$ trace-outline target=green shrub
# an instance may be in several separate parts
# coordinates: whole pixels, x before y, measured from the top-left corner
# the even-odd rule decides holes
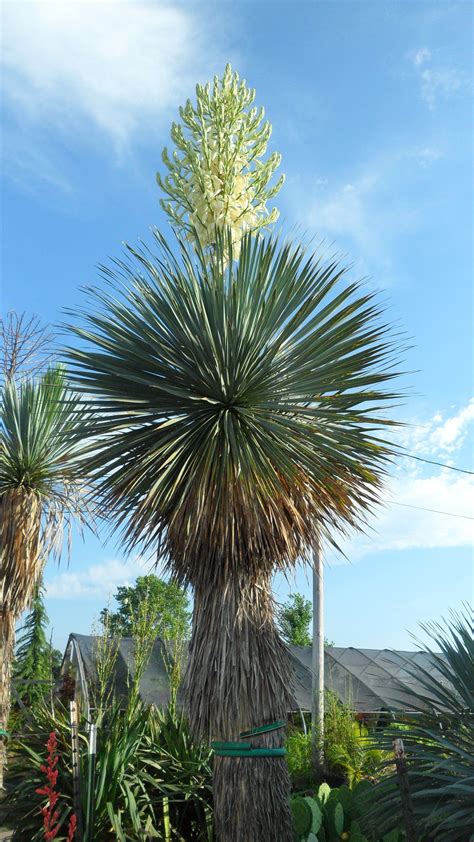
[[[327,691],[325,701],[325,737],[324,744],[326,768],[335,775],[341,776],[351,787],[360,781],[367,778],[374,780],[380,775],[384,761],[392,756],[381,748],[374,746],[366,727],[356,722],[350,702],[346,705],[342,704],[333,692]]]
[[[356,721],[351,707],[341,703],[335,693],[326,690],[325,699],[325,728],[324,741],[325,775],[334,783],[345,782],[352,786],[364,779],[376,780],[383,771],[383,764],[387,759],[392,760],[392,754],[373,744],[367,728]],[[286,743],[288,764],[293,784],[297,789],[315,783],[312,767],[312,738],[310,733],[304,734],[298,730],[294,729],[289,732]]]
[[[292,780],[297,780],[306,778],[310,779],[312,774],[312,756],[311,733],[305,734],[297,730],[290,730],[286,739],[287,759],[290,773]]]
[[[95,808],[94,837],[105,842],[115,840],[171,839],[208,840],[212,838],[211,758],[209,748],[193,743],[185,721],[181,716],[162,712],[138,702],[124,710],[115,702],[102,711],[97,733],[97,757],[94,796]],[[72,780],[70,730],[67,711],[60,707],[54,712],[43,706],[37,713],[33,722],[25,726],[24,736],[13,743],[8,784],[6,822],[15,828],[13,839],[17,842],[38,842],[42,838],[39,808],[45,801],[35,790],[44,783],[40,767],[44,760],[47,735],[54,730],[58,739],[59,771],[57,790],[61,793],[62,823],[65,829],[72,806]],[[86,723],[82,721],[80,729],[80,759],[83,811],[87,795],[87,754]]]

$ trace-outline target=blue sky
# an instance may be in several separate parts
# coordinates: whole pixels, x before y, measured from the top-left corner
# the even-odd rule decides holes
[[[194,85],[222,72],[227,60],[257,91],[257,104],[263,104],[273,125],[272,147],[282,153],[287,181],[277,200],[285,231],[296,229],[334,244],[353,265],[353,272],[384,292],[391,316],[414,340],[406,362],[409,397],[398,413],[410,425],[399,435],[412,454],[473,470],[472,328],[471,65],[472,4],[468,2],[289,2],[179,3],[93,2],[11,2],[2,3],[2,310],[33,311],[49,323],[63,320],[62,309],[81,304],[80,286],[98,281],[95,265],[120,252],[121,242],[147,238],[150,225],[166,226],[154,177],[178,106],[194,93]],[[328,552],[326,571],[326,634],[340,645],[408,647],[419,620],[437,619],[472,596],[473,483],[472,476],[405,459],[399,462],[368,536],[355,536],[343,545],[350,564]],[[126,559],[118,546],[90,537],[75,540],[69,564],[46,566],[47,604],[57,646],[63,646],[69,630],[86,633],[117,585],[132,581],[144,568],[140,559]],[[280,601],[293,589],[311,592],[304,570],[293,579],[275,581],[275,593]],[[451,517],[421,511],[410,506],[426,507],[465,516]]]

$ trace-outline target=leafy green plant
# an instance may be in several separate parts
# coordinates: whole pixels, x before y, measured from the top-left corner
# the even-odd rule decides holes
[[[13,668],[13,681],[23,705],[33,706],[51,693],[53,682],[54,659],[57,658],[58,651],[53,649],[46,635],[47,627],[49,622],[44,601],[44,587],[41,577],[34,587],[31,607],[20,630]]]
[[[366,778],[374,780],[380,773],[383,762],[387,759],[387,753],[372,743],[368,729],[364,726],[356,722],[350,701],[346,704],[342,704],[334,692],[327,690],[325,701],[325,742],[324,749],[326,766],[333,774],[340,775],[351,786]]]
[[[163,713],[136,700],[133,706],[123,710],[117,703],[111,704],[101,712],[97,732],[97,749],[94,797],[94,838],[102,840],[186,839],[193,840],[211,840],[212,834],[211,765],[209,748],[190,739],[187,723],[182,717]],[[36,714],[22,738],[14,741],[11,771],[8,779],[7,820],[15,829],[13,839],[17,842],[38,842],[42,837],[42,820],[40,809],[44,802],[36,791],[43,782],[41,767],[45,762],[44,734],[54,730],[57,737],[58,771],[57,789],[61,792],[62,813],[59,822],[64,835],[73,802],[70,731],[67,711],[60,707],[53,713],[43,706]],[[80,730],[80,763],[83,809],[87,798],[87,727],[83,720]]]
[[[376,780],[384,771],[384,762],[388,759],[393,759],[392,754],[373,744],[367,728],[356,721],[353,712],[349,706],[341,703],[335,693],[326,690],[325,699],[325,737],[324,750],[326,775],[334,782],[345,782],[352,786],[365,779]],[[294,729],[289,732],[286,743],[288,764],[293,784],[298,788],[314,782],[314,775],[312,763],[312,755],[311,734]]]
[[[312,603],[300,593],[292,593],[289,597],[286,603],[282,605],[278,612],[278,622],[281,634],[286,643],[302,646],[307,646],[312,644],[312,638],[309,629],[312,617]]]
[[[287,760],[290,773],[292,780],[295,781],[311,777],[312,773],[312,757],[311,736],[310,732],[306,734],[297,729],[293,729],[289,731],[285,745],[287,750]]]
[[[91,290],[83,324],[72,327],[79,346],[68,351],[73,380],[97,409],[97,424],[91,438],[89,467],[101,502],[115,517],[126,547],[158,549],[174,578],[193,587],[194,605],[185,694],[193,734],[225,741],[253,725],[279,720],[287,714],[291,663],[274,624],[271,584],[274,569],[290,569],[322,535],[357,524],[363,510],[373,505],[390,450],[380,408],[394,394],[385,390],[393,375],[393,342],[371,293],[361,293],[357,284],[341,283],[343,270],[334,262],[306,254],[303,248],[269,238],[244,237],[238,262],[225,260],[230,243],[220,236],[209,256],[178,238],[178,254],[154,231],[157,254],[145,247],[128,250],[128,256],[104,271],[110,284],[108,290]],[[217,833],[233,842],[245,835],[250,821],[264,838],[284,839],[290,827],[288,770],[284,758],[263,758],[260,766],[219,756],[214,769],[214,798]],[[262,744],[278,747],[282,731],[261,738]]]
[[[362,820],[367,809],[371,792],[373,788],[370,784],[364,783],[356,785],[351,791],[346,785],[333,789],[323,782],[316,792],[294,795],[291,804],[295,842],[337,842],[342,839],[351,842],[397,842],[405,838],[398,829],[392,835],[380,836],[366,835]]]
[[[89,697],[93,708],[97,711],[99,716],[101,711],[108,706],[113,697],[114,687],[114,678],[120,643],[120,637],[112,636],[110,627],[109,616],[107,615],[103,618],[101,626],[93,624],[91,631],[94,639],[93,654],[94,676],[90,676],[88,682]]]
[[[406,756],[407,773],[417,831],[426,839],[444,842],[469,839],[472,832],[474,781],[474,646],[470,613],[466,607],[464,611],[450,614],[449,620],[422,626],[432,645],[421,644],[431,655],[431,665],[429,670],[421,663],[404,667],[423,687],[423,691],[415,695],[415,715],[405,716],[377,737],[378,747],[388,750],[395,739],[402,737]],[[372,817],[373,825],[388,830],[394,827],[401,812],[401,803],[396,773],[392,772],[376,786]]]
[[[141,604],[145,601],[153,606],[153,615],[149,621],[153,627],[155,636],[168,640],[174,640],[183,637],[188,638],[190,633],[190,622],[189,601],[186,591],[175,582],[162,579],[152,573],[138,577],[133,585],[118,586],[113,598],[118,607],[115,611],[105,608],[101,611],[100,619],[108,631],[109,635],[117,637],[133,636],[133,625]]]

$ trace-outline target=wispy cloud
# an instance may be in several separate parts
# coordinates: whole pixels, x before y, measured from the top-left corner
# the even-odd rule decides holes
[[[408,154],[424,169],[428,168],[438,160],[441,156],[441,152],[438,147],[430,146],[414,147]]]
[[[47,575],[45,584],[47,599],[56,599],[67,600],[100,598],[105,601],[112,596],[117,587],[133,583],[137,576],[144,575],[150,571],[150,563],[137,557],[126,561],[114,559],[76,571],[70,570],[53,575]]]
[[[442,458],[461,448],[464,444],[474,421],[474,397],[465,406],[459,407],[449,413],[445,411],[436,411],[427,421],[420,423],[417,419],[402,437],[402,443],[408,451],[420,456],[429,455],[434,458]]]
[[[364,536],[358,536],[348,549],[349,558],[356,561],[367,555],[386,550],[407,550],[464,547],[471,547],[474,541],[474,520],[470,519],[474,517],[474,478],[445,471],[441,471],[428,477],[416,476],[397,477],[388,487],[386,508],[380,511],[371,524],[373,531]],[[463,517],[452,517],[452,513]],[[423,511],[430,508],[435,511]]]
[[[44,190],[45,185],[52,187],[56,195],[62,194],[65,201],[70,202],[74,197],[74,187],[63,166],[61,155],[52,156],[50,144],[42,143],[37,135],[34,144],[30,133],[23,127],[17,129],[10,126],[4,126],[2,133],[2,155],[4,171],[20,186],[23,191],[34,194],[41,195],[42,201],[46,201]]]
[[[413,202],[412,194],[407,200],[405,191],[400,186],[409,184],[420,172],[419,164],[440,156],[435,153],[434,146],[381,153],[364,166],[355,167],[351,178],[337,183],[319,178],[312,191],[307,183],[301,188],[297,184],[291,187],[294,206],[292,213],[297,212],[306,225],[331,242],[334,238],[340,247],[347,248],[352,256],[364,255],[364,260],[357,259],[356,267],[359,272],[372,274],[376,269],[378,280],[389,286],[393,279],[393,256],[396,240],[403,234],[412,232],[423,222],[422,199],[419,204]]]
[[[414,72],[419,82],[421,97],[433,111],[440,98],[446,99],[451,97],[459,91],[467,88],[468,81],[465,73],[451,65],[441,64],[429,48],[424,46],[410,53],[408,57],[413,67]]]
[[[342,554],[328,548],[327,559],[330,564],[341,564],[360,561],[365,557],[386,551],[411,551],[432,549],[472,547],[474,540],[474,477],[457,475],[445,470],[441,470],[428,476],[407,472],[406,476],[399,475],[388,484],[384,496],[384,503],[369,519],[365,532],[338,543]]]
[[[394,475],[387,484],[383,497],[383,503],[369,520],[366,532],[346,540],[341,548],[351,561],[359,561],[365,556],[386,551],[472,547],[474,539],[474,476],[456,473],[450,470],[403,458],[397,461]],[[437,412],[424,422],[417,421],[400,436],[400,441],[408,453],[449,463],[449,455],[459,450],[467,443],[474,418],[474,399],[452,412]],[[343,557],[330,553],[330,563],[344,563]]]
[[[4,103],[8,109],[12,124],[21,136],[27,126],[36,128],[35,139],[29,138],[31,148],[51,144],[51,140],[98,142],[105,153],[116,157],[124,154],[133,140],[155,137],[162,121],[193,91],[197,80],[206,80],[211,73],[222,69],[219,42],[212,38],[212,20],[192,4],[177,4],[167,0],[155,0],[151,3],[116,0],[104,2],[38,0],[26,3],[18,1],[2,4],[1,65]]]
[[[411,53],[411,58],[413,63],[415,67],[419,67],[423,65],[426,61],[430,60],[431,56],[431,51],[427,47],[423,47]]]

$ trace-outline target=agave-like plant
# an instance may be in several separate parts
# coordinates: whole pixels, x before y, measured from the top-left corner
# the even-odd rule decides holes
[[[394,376],[394,343],[374,295],[349,282],[337,260],[328,260],[272,238],[244,238],[238,263],[229,258],[231,238],[218,237],[210,257],[178,238],[177,254],[155,230],[155,251],[140,246],[104,270],[107,288],[89,290],[90,301],[71,328],[81,342],[68,352],[72,380],[96,409],[89,465],[105,507],[114,511],[127,547],[153,548],[179,582],[192,585],[194,596],[193,630],[186,684],[192,732],[208,740],[237,741],[241,732],[286,718],[291,687],[290,666],[273,618],[272,575],[306,557],[321,534],[331,535],[353,526],[378,499],[383,469],[393,450],[379,431],[391,423],[379,410],[395,397],[386,385]],[[222,842],[293,839],[288,805],[289,779],[284,757],[272,756],[215,756],[214,791],[217,838]],[[281,727],[252,737],[254,747],[280,748],[284,738]]]
[[[210,748],[191,740],[187,723],[182,716],[144,705],[140,699],[136,699],[124,709],[121,701],[111,701],[102,711],[98,720],[96,770],[94,782],[94,839],[103,842],[129,842],[133,840],[156,839],[162,840],[181,839],[191,842],[210,840],[212,809]],[[70,725],[68,710],[57,702],[53,710],[45,704],[38,705],[24,725],[19,739],[13,735],[12,750],[14,756],[5,806],[5,821],[15,829],[12,837],[15,842],[38,842],[43,839],[40,806],[44,804],[44,797],[36,792],[45,779],[41,767],[45,759],[45,743],[51,730],[56,734],[59,754],[57,790],[60,794],[62,840],[73,808],[73,779],[71,765]],[[91,781],[88,775],[87,722],[81,717],[79,725],[79,750],[78,759],[81,782],[81,801],[84,815]]]
[[[64,533],[73,521],[90,523],[90,507],[86,503],[83,459],[80,455],[86,417],[82,409],[83,403],[68,389],[63,370],[55,366],[34,379],[17,382],[13,379],[6,379],[0,395],[0,670],[1,680],[0,703],[0,731],[6,732],[10,703],[11,664],[13,659],[15,622],[30,602],[49,553],[58,555],[62,549]],[[0,759],[0,786],[3,767]]]
[[[378,742],[385,749],[390,749],[393,739],[402,738],[407,758],[407,774],[416,828],[420,838],[437,842],[459,842],[471,839],[473,827],[474,779],[474,647],[471,612],[466,608],[460,612],[452,612],[446,622],[424,624],[422,628],[431,640],[431,646],[422,645],[430,654],[430,669],[420,664],[405,667],[423,689],[414,695],[414,714],[387,728]],[[390,830],[400,823],[401,805],[396,774],[381,779],[374,792],[373,824],[380,830]]]

